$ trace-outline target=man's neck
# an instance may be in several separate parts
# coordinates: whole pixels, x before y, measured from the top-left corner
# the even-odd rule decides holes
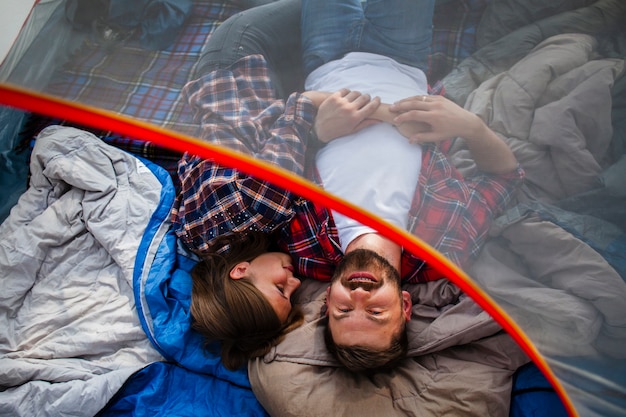
[[[376,233],[368,233],[359,236],[350,243],[346,249],[346,254],[356,249],[366,249],[374,251],[384,258],[400,272],[401,259],[402,251],[402,247],[391,240]]]

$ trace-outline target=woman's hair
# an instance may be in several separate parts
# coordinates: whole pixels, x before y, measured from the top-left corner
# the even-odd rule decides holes
[[[264,355],[275,345],[279,343],[283,336],[302,322],[302,314],[294,307],[285,323],[281,322],[271,305],[260,291],[246,278],[235,280],[230,278],[230,272],[234,266],[241,262],[250,261],[269,250],[269,237],[263,233],[247,233],[220,237],[212,247],[212,252],[199,262],[192,270],[193,282],[191,304],[192,328],[204,336],[206,348],[214,341],[221,341],[221,357],[224,364],[228,369],[236,369],[246,363],[248,359]]]

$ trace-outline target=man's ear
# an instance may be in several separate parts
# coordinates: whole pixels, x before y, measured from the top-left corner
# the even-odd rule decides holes
[[[412,303],[410,294],[406,291],[402,291],[402,311],[404,318],[405,316],[406,321],[409,321],[411,317],[412,313]]]
[[[230,272],[229,275],[231,279],[238,280],[247,277],[248,267],[249,269],[250,263],[248,262],[240,262],[233,267]]]

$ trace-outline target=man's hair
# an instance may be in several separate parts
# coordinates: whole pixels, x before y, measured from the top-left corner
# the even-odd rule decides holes
[[[408,349],[408,338],[406,328],[406,323],[404,323],[398,334],[394,335],[388,348],[379,350],[363,346],[351,346],[339,345],[334,342],[328,321],[325,326],[324,335],[325,343],[328,351],[343,365],[351,371],[356,372],[386,370],[393,368],[400,361],[406,357]]]
[[[190,311],[192,318],[192,328],[204,336],[205,348],[209,349],[215,341],[221,342],[221,357],[224,364],[228,369],[234,370],[246,363],[248,359],[265,355],[273,346],[279,343],[286,333],[299,325],[302,321],[302,315],[299,310],[293,308],[286,322],[282,323],[265,296],[246,278],[236,280],[230,279],[230,272],[234,266],[241,262],[250,261],[262,254],[268,252],[269,244],[269,237],[262,233],[248,233],[224,236],[218,239],[211,253],[205,256],[191,271],[193,282]]]

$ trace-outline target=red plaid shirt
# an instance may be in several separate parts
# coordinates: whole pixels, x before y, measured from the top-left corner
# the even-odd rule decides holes
[[[210,161],[186,155],[180,160],[178,172],[182,189],[175,204],[172,217],[176,234],[190,249],[201,256],[207,251],[213,239],[221,234],[250,230],[278,232],[278,247],[292,255],[298,276],[329,281],[337,263],[342,259],[337,230],[329,210],[266,183]],[[201,127],[201,136],[206,140],[250,154],[304,175],[304,153],[316,110],[308,98],[294,92],[286,102],[275,100],[264,58],[252,55],[241,60],[228,70],[217,71],[187,85],[185,90]],[[410,224],[409,230],[463,268],[478,254],[493,218],[504,209],[523,177],[521,168],[504,176],[481,174],[471,178],[463,178],[436,145],[424,145],[422,167],[409,216]],[[405,282],[422,282],[443,277],[426,267],[421,260],[404,251],[401,274]]]

